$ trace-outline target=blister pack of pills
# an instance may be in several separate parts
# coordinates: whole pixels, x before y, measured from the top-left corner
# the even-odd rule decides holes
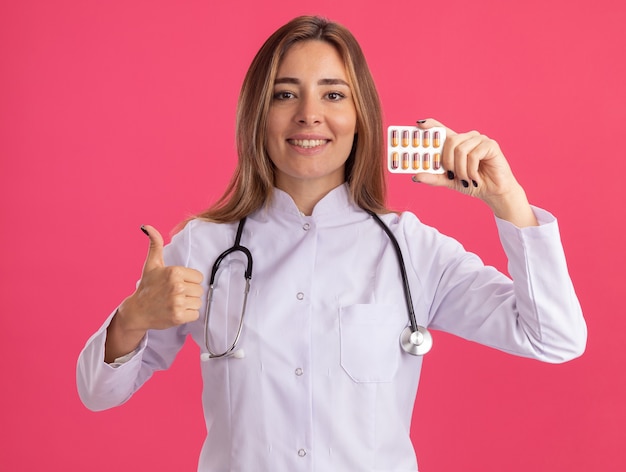
[[[415,126],[389,126],[387,135],[388,161],[388,170],[393,173],[413,174],[423,172],[439,174],[444,172],[442,164],[442,151],[447,131],[442,127],[434,127],[427,129],[421,129]]]

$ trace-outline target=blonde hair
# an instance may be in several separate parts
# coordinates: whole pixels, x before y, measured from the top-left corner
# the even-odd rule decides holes
[[[265,149],[267,118],[272,99],[275,79],[280,62],[289,48],[296,42],[312,40],[325,41],[336,48],[344,62],[351,88],[357,115],[357,129],[352,150],[346,162],[345,179],[348,184],[351,197],[358,206],[376,212],[387,212],[385,205],[386,190],[383,159],[382,115],[379,97],[363,53],[352,33],[340,24],[315,16],[302,16],[294,19],[280,28],[269,37],[255,56],[244,79],[238,102],[236,132],[238,164],[222,197],[212,206],[196,217],[216,222],[232,222],[243,218],[261,207],[271,198],[274,186],[274,167]]]

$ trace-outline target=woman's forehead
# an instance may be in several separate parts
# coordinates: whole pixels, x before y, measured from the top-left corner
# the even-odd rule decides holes
[[[343,58],[337,48],[332,44],[328,42],[319,40],[307,40],[295,43],[285,52],[278,65],[276,79],[281,79],[290,78],[297,79],[301,76],[314,76],[326,80],[340,79],[349,84],[349,79],[344,62]]]

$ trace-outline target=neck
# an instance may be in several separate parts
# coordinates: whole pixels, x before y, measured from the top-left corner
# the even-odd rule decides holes
[[[340,183],[334,186],[328,186],[320,187],[309,185],[276,185],[276,187],[288,193],[294,201],[297,207],[303,215],[310,216],[318,202],[325,197],[328,193],[343,183]]]

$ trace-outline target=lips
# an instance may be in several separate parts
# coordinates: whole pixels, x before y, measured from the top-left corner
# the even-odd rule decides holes
[[[288,142],[292,145],[303,148],[308,149],[317,147],[325,145],[330,140],[324,139],[289,139]]]

